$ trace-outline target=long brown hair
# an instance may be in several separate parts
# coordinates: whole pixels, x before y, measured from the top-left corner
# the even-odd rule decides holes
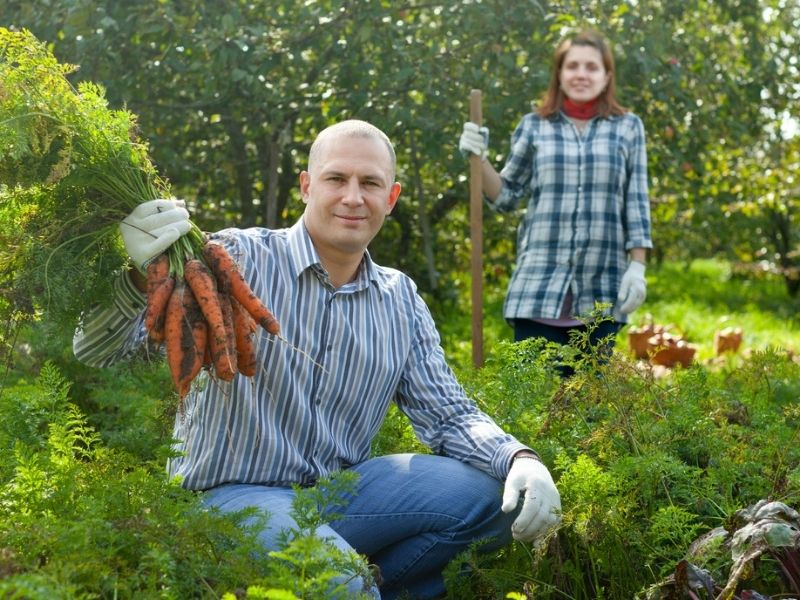
[[[598,115],[606,117],[613,115],[621,115],[629,111],[619,103],[615,95],[615,67],[614,58],[609,45],[603,36],[594,30],[586,29],[561,41],[555,49],[550,83],[541,103],[537,110],[538,114],[543,117],[550,117],[557,113],[562,108],[565,96],[561,89],[559,77],[566,54],[573,45],[580,46],[588,46],[594,48],[600,52],[604,67],[609,76],[608,84],[598,98]]]

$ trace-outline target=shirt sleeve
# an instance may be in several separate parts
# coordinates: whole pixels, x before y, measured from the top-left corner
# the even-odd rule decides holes
[[[500,193],[491,205],[498,213],[510,212],[516,209],[522,199],[530,195],[530,185],[534,161],[534,147],[532,140],[534,124],[532,115],[527,115],[519,123],[512,135],[509,156],[500,174],[502,184]]]
[[[408,416],[419,439],[436,453],[446,455],[468,463],[502,481],[507,475],[513,455],[517,452],[528,448],[503,430],[468,397],[446,362],[434,322],[423,300],[416,294],[416,329],[412,350],[398,389],[397,405]]]
[[[625,223],[627,231],[625,246],[626,251],[632,248],[652,248],[650,210],[645,131],[642,121],[634,115],[630,115],[631,127],[629,131],[630,147],[626,167],[627,173],[625,195]]]
[[[146,342],[146,332],[143,325],[143,313],[145,305],[145,296],[137,289],[126,271],[115,280],[114,287],[115,294],[113,303],[109,306],[96,308],[83,315],[73,338],[73,351],[76,358],[82,363],[95,367],[106,367],[131,357]]]

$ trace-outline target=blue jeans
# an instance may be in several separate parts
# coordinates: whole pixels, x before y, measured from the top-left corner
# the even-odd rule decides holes
[[[469,465],[446,457],[427,455],[400,454],[374,458],[351,468],[360,474],[356,492],[344,509],[339,510],[343,518],[319,529],[319,536],[328,538],[343,551],[353,549],[379,566],[383,580],[378,598],[393,599],[406,590],[412,598],[435,598],[445,592],[442,571],[454,557],[479,540],[488,540],[479,550],[492,551],[511,542],[511,522],[517,515],[501,513],[503,483]],[[278,531],[295,525],[289,514],[293,495],[292,489],[248,484],[226,484],[205,492],[205,502],[227,513],[254,506],[269,512],[270,518],[260,537],[267,548],[275,548]],[[361,591],[364,582],[352,582],[352,591]]]

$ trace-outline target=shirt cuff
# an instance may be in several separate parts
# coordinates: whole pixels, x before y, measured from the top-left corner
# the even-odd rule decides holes
[[[119,311],[127,318],[132,319],[139,315],[145,307],[146,302],[145,295],[136,287],[127,271],[123,271],[116,279],[114,283],[114,287],[115,295],[114,302]]]
[[[625,247],[626,251],[635,248],[642,248],[649,249],[653,248],[653,241],[646,239],[633,239],[626,242]]]
[[[510,470],[514,455],[523,450],[536,454],[533,450],[515,440],[502,444],[496,451],[492,460],[491,467],[492,471],[497,478],[501,480],[505,480]]]

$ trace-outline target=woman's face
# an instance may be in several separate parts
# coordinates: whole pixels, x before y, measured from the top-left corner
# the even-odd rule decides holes
[[[602,93],[609,81],[611,75],[605,70],[601,52],[592,46],[582,45],[573,45],[567,52],[564,58],[559,75],[560,86],[564,94],[571,100],[578,103],[584,103],[595,99]]]

